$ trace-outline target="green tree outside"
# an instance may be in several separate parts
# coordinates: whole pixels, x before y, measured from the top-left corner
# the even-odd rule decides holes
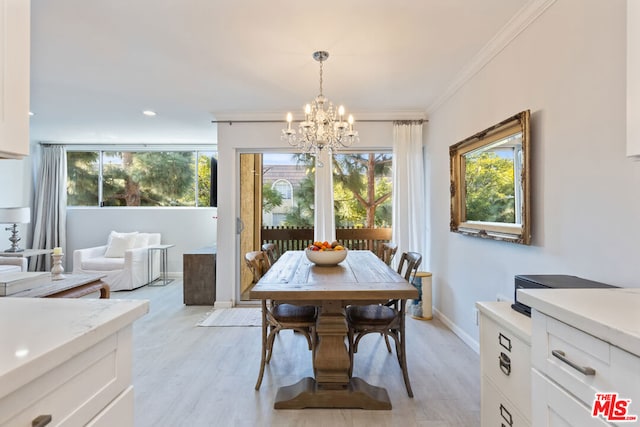
[[[262,204],[262,208],[265,213],[273,212],[273,209],[282,205],[282,196],[279,191],[272,187],[272,185],[269,181],[263,184],[262,193],[263,202]]]
[[[67,203],[71,206],[98,206],[98,194],[99,162],[99,152],[67,152]]]
[[[385,153],[370,153],[368,154],[342,154],[334,155],[332,163],[334,174],[334,204],[336,215],[336,227],[388,227],[391,223],[391,175],[392,155]],[[294,190],[295,208],[286,216],[285,225],[300,227],[313,227],[314,214],[313,209],[314,204],[315,172],[314,158],[310,156],[297,155],[297,163],[307,165],[307,175]]]
[[[210,153],[199,155],[196,164],[195,151],[169,152],[147,151],[149,152],[103,152],[102,204],[106,206],[196,206],[195,186],[198,179],[198,206],[209,206],[211,164]],[[68,172],[67,189],[69,206],[98,206],[99,166],[100,152],[75,152],[71,151],[67,153]]]

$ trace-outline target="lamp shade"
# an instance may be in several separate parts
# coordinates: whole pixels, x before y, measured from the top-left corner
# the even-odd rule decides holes
[[[10,208],[0,208],[0,223],[8,224],[29,223],[30,221],[30,207],[12,207]]]

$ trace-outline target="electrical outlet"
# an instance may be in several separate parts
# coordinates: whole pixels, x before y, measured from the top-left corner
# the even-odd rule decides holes
[[[475,306],[473,309],[473,317],[475,324],[475,325],[479,325],[479,312],[477,308]]]

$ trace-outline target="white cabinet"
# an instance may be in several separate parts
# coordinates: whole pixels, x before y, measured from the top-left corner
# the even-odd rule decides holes
[[[0,0],[0,158],[21,158],[29,154],[29,92],[30,76],[29,72],[30,54],[30,0]]]
[[[593,418],[592,413],[596,393],[617,393],[621,399],[631,399],[630,411],[635,415],[640,415],[640,358],[603,340],[538,311],[532,310],[533,334],[532,339],[533,405],[533,426],[587,426],[612,425],[604,421],[603,417]]]
[[[133,410],[134,400],[132,382],[132,322],[148,311],[148,301],[130,301],[86,299],[32,299],[7,297],[0,299],[0,324],[11,325],[13,334],[6,335],[0,353],[0,389],[0,427],[29,426],[39,417],[51,418],[48,426],[133,426],[134,414]]]
[[[627,110],[626,114],[627,138],[627,155],[640,161],[640,3],[636,0],[627,0],[627,98]]]
[[[531,417],[531,382],[530,378],[531,366],[530,346],[531,332],[531,319],[513,310],[508,302],[479,302],[475,303],[480,313],[481,401],[481,422],[484,427],[505,425],[512,427],[529,426]]]

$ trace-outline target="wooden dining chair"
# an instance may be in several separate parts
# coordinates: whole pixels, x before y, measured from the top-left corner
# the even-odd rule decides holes
[[[273,243],[266,243],[262,245],[262,249],[266,254],[270,264],[272,266],[279,257],[279,254],[278,247]]]
[[[354,354],[362,337],[370,333],[378,333],[383,334],[388,351],[391,352],[388,336],[394,339],[397,358],[402,371],[405,384],[409,397],[414,397],[409,380],[406,358],[405,331],[405,316],[406,300],[391,300],[384,304],[377,304],[360,306],[352,305],[347,307],[346,312],[348,327],[349,355],[351,364],[349,375],[353,372]],[[401,257],[397,272],[408,282],[412,275],[416,273],[422,259],[421,254],[414,252],[404,252]]]
[[[398,248],[396,244],[392,242],[386,242],[378,245],[377,251],[377,255],[386,265],[390,265],[392,260],[396,253]]]
[[[265,365],[270,362],[273,351],[273,347],[276,335],[282,330],[289,329],[296,331],[304,335],[307,339],[309,350],[313,350],[315,338],[315,326],[317,314],[316,306],[301,306],[273,301],[262,300],[262,344],[261,365],[255,389],[259,391],[264,373]],[[254,284],[258,282],[264,273],[268,270],[269,262],[265,251],[253,251],[245,254],[245,261],[253,276]]]

